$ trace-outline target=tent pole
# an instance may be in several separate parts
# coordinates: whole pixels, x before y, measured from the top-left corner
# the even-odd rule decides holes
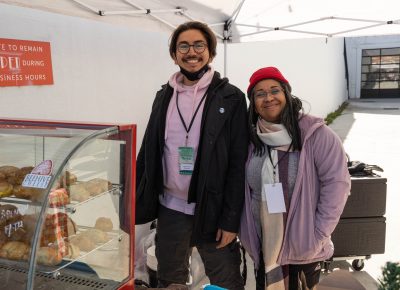
[[[100,16],[111,15],[127,15],[146,14],[150,14],[169,13],[181,13],[185,11],[182,9],[153,9],[155,10],[149,9],[141,9],[139,10],[125,10],[107,11],[103,10],[103,14]]]
[[[233,24],[234,23],[235,23],[236,20],[244,3],[245,1],[246,0],[242,0],[241,3],[240,3],[232,14],[230,18]]]
[[[227,55],[228,43],[230,35],[231,24],[231,20],[227,20],[224,25],[223,37],[224,49],[224,77],[227,77]]]
[[[152,14],[149,14],[149,16],[150,16],[165,24],[171,28],[172,29],[176,29],[176,26],[157,16]],[[134,3],[129,0],[125,0],[125,2],[134,7],[138,9],[144,10],[142,9],[144,8]]]
[[[73,1],[88,9],[97,14],[99,14],[99,10],[95,8],[94,7],[84,3],[78,0],[71,0]]]
[[[227,40],[225,39],[223,40],[224,46],[224,77],[228,76],[227,75]]]

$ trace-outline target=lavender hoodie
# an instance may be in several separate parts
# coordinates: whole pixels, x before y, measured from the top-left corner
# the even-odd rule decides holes
[[[277,262],[282,265],[289,264],[304,264],[329,259],[333,254],[334,249],[330,236],[336,227],[350,191],[350,177],[347,166],[345,153],[340,139],[329,127],[325,125],[322,119],[307,115],[303,115],[299,122],[303,143],[299,159],[298,172],[288,214],[284,237],[280,255]],[[256,268],[258,268],[260,259],[259,255],[261,246],[261,240],[257,234],[251,208],[251,196],[250,189],[247,183],[245,190],[245,205],[242,214],[239,237],[243,245],[255,263]],[[251,148],[250,148],[249,159],[251,158]]]
[[[205,101],[203,101],[195,118],[189,134],[186,133],[176,107],[176,102],[177,94],[179,94],[179,104],[181,113],[186,125],[189,125],[196,109],[207,90],[211,82],[214,75],[214,70],[210,65],[210,68],[198,82],[192,86],[187,86],[183,85],[183,76],[180,71],[171,76],[169,83],[174,90],[173,96],[171,98],[168,109],[166,118],[165,137],[165,142],[163,158],[164,194],[159,197],[160,203],[166,207],[193,216],[195,208],[195,203],[188,203],[188,192],[192,175],[179,175],[179,159],[178,148],[185,145],[186,134],[188,135],[187,146],[194,148],[194,160],[196,157],[199,145],[201,121]]]

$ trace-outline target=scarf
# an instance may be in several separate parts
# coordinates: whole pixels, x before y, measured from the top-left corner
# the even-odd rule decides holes
[[[260,214],[262,233],[262,245],[263,257],[265,265],[265,290],[284,290],[288,288],[287,278],[285,284],[285,276],[287,277],[287,270],[277,263],[278,258],[282,245],[285,227],[284,213],[269,213],[266,201],[262,201]],[[279,182],[278,157],[278,150],[286,152],[290,151],[292,140],[283,124],[276,124],[268,122],[260,118],[257,123],[257,134],[263,143],[268,146],[270,157],[265,158],[262,168],[262,194],[264,194],[264,184],[271,184]]]

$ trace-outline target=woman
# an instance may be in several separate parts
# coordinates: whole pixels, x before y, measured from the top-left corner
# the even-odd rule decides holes
[[[276,67],[266,67],[253,72],[248,89],[248,97],[250,101],[248,120],[251,144],[246,171],[247,180],[245,206],[242,217],[240,233],[241,242],[254,260],[257,271],[257,289],[313,289],[319,280],[321,262],[332,257],[333,247],[330,236],[338,222],[350,190],[350,178],[346,163],[346,157],[340,139],[330,128],[325,125],[322,119],[303,114],[302,101],[291,94],[291,85]]]

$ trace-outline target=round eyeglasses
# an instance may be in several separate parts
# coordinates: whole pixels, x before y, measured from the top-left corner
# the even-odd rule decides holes
[[[177,49],[180,53],[185,54],[187,54],[189,51],[191,46],[196,53],[203,53],[207,47],[207,45],[205,42],[199,41],[200,42],[195,42],[195,43],[191,45],[185,42],[181,43],[178,44]]]
[[[275,96],[281,93],[282,92],[284,92],[284,89],[282,88],[274,88],[269,91],[260,90],[254,93],[254,97],[257,99],[263,99],[267,97],[269,96],[267,95]]]

